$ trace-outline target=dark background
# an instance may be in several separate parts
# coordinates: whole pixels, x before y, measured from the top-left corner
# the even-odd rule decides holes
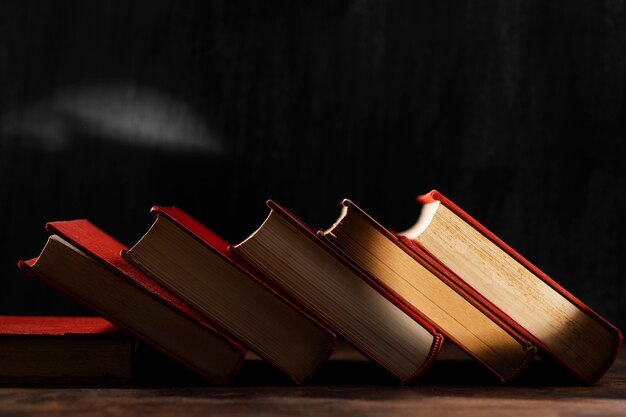
[[[620,329],[626,324],[625,242],[626,182],[626,1],[590,1],[360,1],[8,1],[0,1],[0,314],[83,314],[75,304],[16,269],[15,261],[36,256],[46,240],[45,221],[86,217],[128,245],[137,240],[152,222],[148,210],[154,204],[179,206],[233,243],[243,240],[269,213],[263,202],[269,197],[282,203],[314,228],[330,226],[339,213],[337,201],[348,196],[390,229],[401,230],[415,222],[419,209],[414,197],[436,187]]]

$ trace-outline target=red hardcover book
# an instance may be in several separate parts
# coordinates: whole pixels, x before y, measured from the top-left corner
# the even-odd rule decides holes
[[[359,270],[346,258],[323,241],[309,228],[292,214],[270,199],[267,204],[271,211],[264,223],[244,241],[232,247],[232,251],[252,265],[262,271],[273,286],[325,323],[334,331],[367,357],[387,370],[403,383],[413,380],[427,370],[437,357],[444,338],[433,327],[412,311],[400,304],[366,274]]]
[[[160,284],[169,289],[212,320],[223,331],[271,364],[298,385],[311,377],[328,358],[335,348],[336,336],[322,324],[268,286],[265,277],[257,271],[233,258],[228,250],[228,243],[185,212],[175,207],[155,207],[150,211],[155,217],[155,221],[146,234],[131,248],[123,253],[126,258]]]
[[[318,235],[344,254],[405,306],[418,314],[464,351],[492,371],[504,382],[516,377],[528,366],[536,351],[535,346],[510,326],[480,304],[446,272],[434,268],[427,254],[410,251],[399,239],[350,200],[344,199],[341,203],[342,210],[339,218],[329,229],[318,231]]]
[[[407,247],[419,254],[425,252],[430,256],[435,267],[447,271],[448,275],[483,305],[517,330],[583,382],[592,383],[601,378],[614,361],[622,342],[620,331],[592,310],[464,211],[438,192],[434,190],[417,198],[423,205],[419,220],[412,228],[399,234]]]
[[[47,223],[46,228],[52,233],[38,258],[17,263],[20,268],[69,296],[91,311],[107,319],[196,373],[212,383],[223,384],[230,382],[242,364],[246,351],[241,345],[221,332],[208,320],[172,293],[150,279],[123,259],[120,252],[127,248],[86,219]]]
[[[98,317],[15,316],[0,316],[0,383],[9,385],[26,384],[126,384],[133,378],[135,370],[136,339],[107,321]]]

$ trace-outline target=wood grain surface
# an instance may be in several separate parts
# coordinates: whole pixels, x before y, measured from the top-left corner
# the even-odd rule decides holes
[[[183,384],[145,381],[141,384],[119,388],[72,387],[60,388],[32,387],[0,387],[0,414],[14,416],[71,416],[78,415],[101,416],[311,416],[325,415],[330,417],[347,415],[380,416],[398,415],[407,416],[604,416],[626,416],[626,355],[622,354],[604,378],[594,386],[577,386],[555,368],[538,362],[533,363],[524,377],[511,385],[502,385],[474,362],[455,356],[444,356],[422,380],[406,386],[399,386],[354,352],[342,350],[342,354],[328,363],[311,383],[304,386],[292,386],[262,362],[252,359],[247,362],[233,387],[209,387],[197,382]]]

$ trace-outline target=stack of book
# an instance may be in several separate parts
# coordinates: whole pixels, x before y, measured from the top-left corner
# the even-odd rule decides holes
[[[0,344],[7,353],[0,360],[19,362],[18,356],[45,347],[34,340],[50,340],[50,350],[76,349],[84,362],[107,351],[110,362],[101,361],[88,375],[72,374],[70,369],[79,367],[76,359],[59,354],[65,361],[35,364],[36,372],[20,374],[20,367],[0,365],[0,379],[4,382],[53,380],[67,374],[77,381],[94,381],[94,375],[108,376],[109,380],[126,381],[131,377],[135,339],[147,343],[213,384],[228,384],[236,375],[248,350],[254,353],[296,384],[304,383],[320,369],[333,352],[338,337],[405,384],[424,374],[436,360],[445,339],[461,349],[505,383],[521,375],[538,352],[556,361],[577,380],[589,384],[599,380],[615,360],[622,341],[622,333],[441,194],[433,191],[418,198],[423,207],[416,225],[403,233],[391,232],[350,200],[342,200],[340,216],[328,229],[314,231],[277,202],[268,201],[269,216],[245,241],[232,245],[176,207],[152,207],[154,223],[130,249],[85,219],[49,222],[46,227],[50,235],[38,258],[18,262],[22,270],[61,291],[103,319],[82,329],[77,322],[38,318],[22,321],[12,317],[0,322]],[[90,338],[100,350],[86,352]],[[69,347],[69,340],[77,339],[78,348]],[[54,331],[44,324],[57,323]]]

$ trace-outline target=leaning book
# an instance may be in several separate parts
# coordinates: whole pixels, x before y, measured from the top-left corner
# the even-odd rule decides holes
[[[429,254],[441,268],[445,268],[458,283],[471,291],[474,296],[505,321],[538,346],[541,351],[561,364],[582,382],[593,383],[603,376],[614,361],[622,343],[622,333],[615,327],[499,238],[458,206],[438,192],[434,190],[417,198],[422,204],[421,214],[413,227],[399,234],[406,247],[417,252],[423,251]]]
[[[226,333],[270,364],[294,382],[300,384],[312,377],[335,349],[336,336],[320,322],[303,311],[269,286],[265,275],[240,262],[228,252],[229,244],[199,221],[177,207],[163,207],[155,206],[150,210],[155,219],[148,231],[128,250],[123,252],[123,256],[157,282],[170,290],[210,319]]]
[[[38,258],[18,262],[19,267],[73,299],[92,312],[107,319],[149,345],[165,354],[210,382],[217,384],[229,383],[237,373],[244,359],[246,351],[241,345],[220,332],[212,323],[177,297],[150,279],[123,259],[120,252],[127,248],[86,219],[48,223],[46,227],[51,233]]]
[[[379,365],[404,383],[414,380],[427,371],[436,359],[443,342],[443,336],[419,315],[400,304],[366,274],[355,267],[351,261],[322,240],[298,218],[277,203],[269,200],[270,213],[260,227],[242,242],[230,248],[234,253],[263,272],[275,287],[322,321],[332,330],[371,360]]]
[[[444,271],[433,267],[428,256],[408,249],[397,237],[350,200],[344,199],[341,203],[340,216],[330,228],[318,231],[318,235],[351,259],[401,303],[421,316],[445,336],[447,341],[454,343],[469,355],[490,370],[504,382],[508,382],[523,373],[535,355],[536,347],[529,340],[474,299],[470,293],[460,286]]]

